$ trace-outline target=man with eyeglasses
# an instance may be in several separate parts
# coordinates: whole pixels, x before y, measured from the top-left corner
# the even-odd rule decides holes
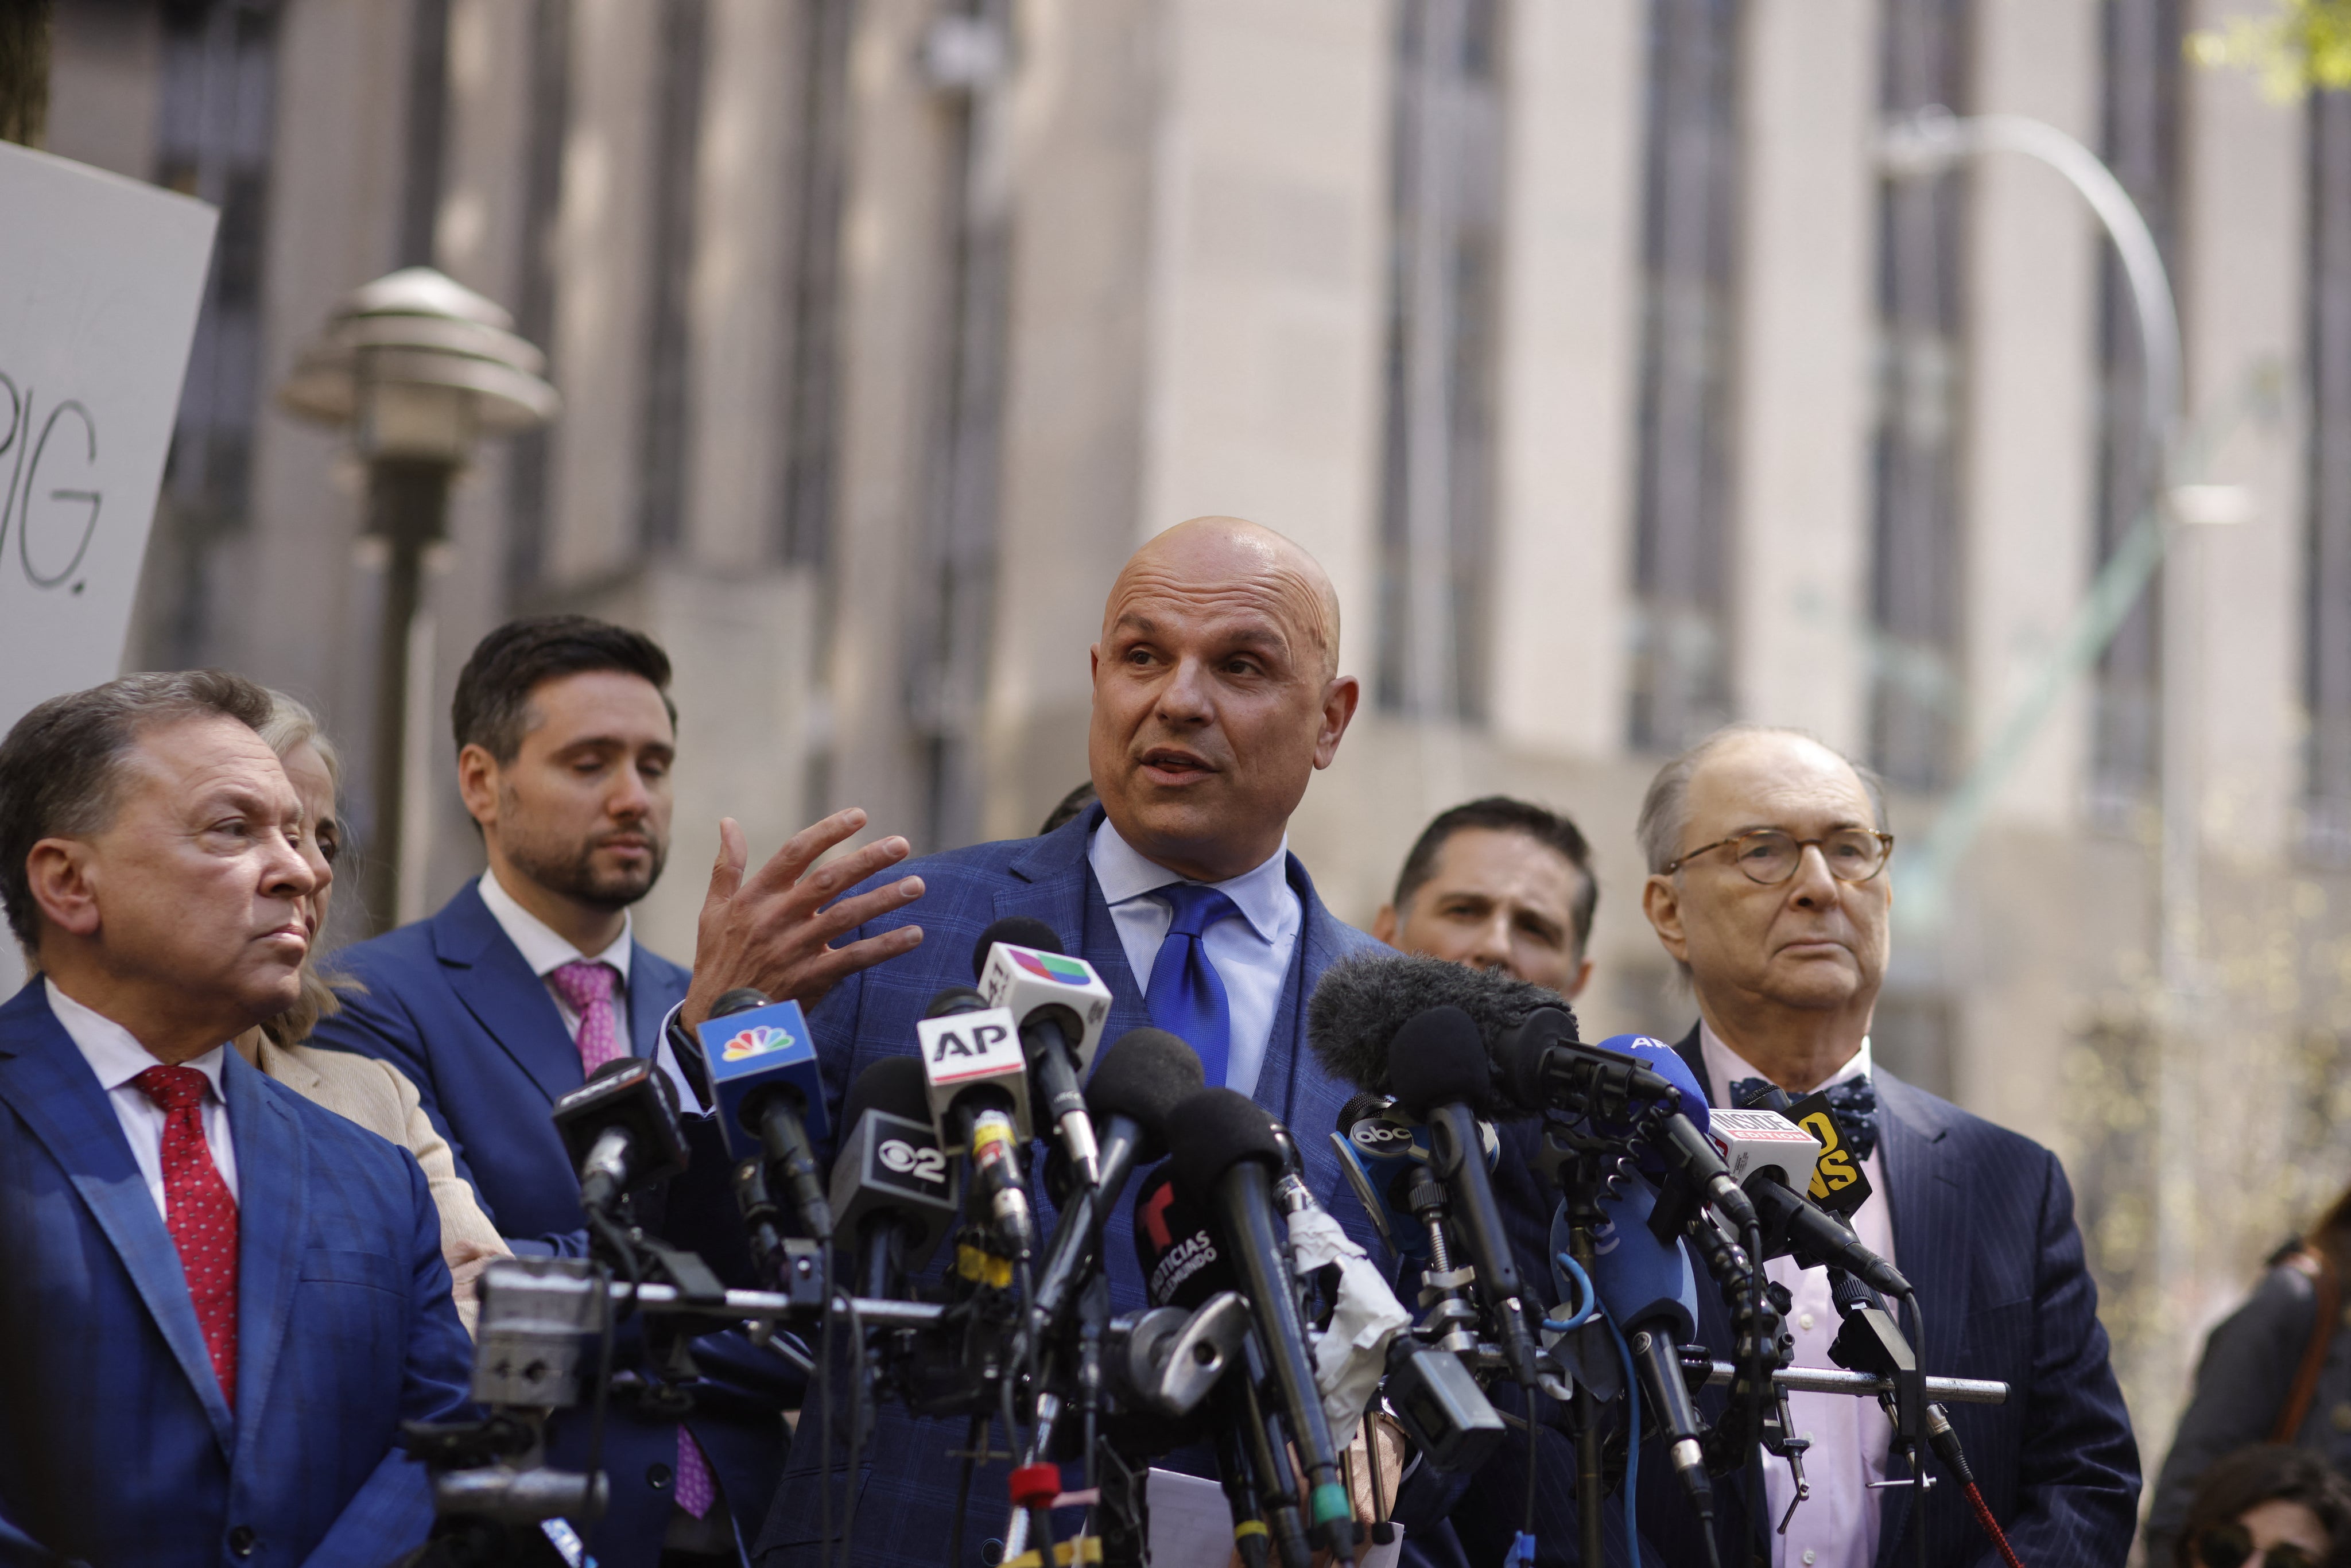
[[[2006,1381],[2012,1393],[2003,1406],[1952,1405],[1949,1413],[1985,1499],[2021,1560],[2030,1563],[2122,1564],[2130,1546],[2140,1480],[2137,1452],[2097,1315],[2069,1186],[2054,1155],[1873,1066],[1868,1031],[1889,953],[1891,837],[1878,779],[1799,731],[1742,725],[1719,731],[1663,768],[1645,799],[1638,831],[1648,869],[1642,905],[1661,943],[1690,981],[1700,1019],[1677,1048],[1716,1106],[1737,1104],[1766,1081],[1796,1098],[1824,1088],[1876,1194],[1854,1219],[1861,1241],[1896,1262],[1914,1284],[1924,1322],[1901,1314],[1928,1374]],[[1717,1527],[1723,1563],[1767,1561],[1776,1568],[1866,1568],[1917,1562],[1914,1495],[1903,1464],[1888,1465],[1891,1423],[1875,1401],[1800,1393],[1790,1400],[1810,1491],[1800,1506],[1787,1461],[1768,1459],[1761,1484],[1723,1486]],[[1826,1366],[1839,1322],[1823,1270],[1799,1270],[1782,1258],[1768,1270],[1795,1298],[1788,1321],[1797,1365]],[[1995,1561],[1961,1487],[1948,1475],[1927,1494],[1927,1562],[1951,1565]],[[1705,1560],[1664,1465],[1644,1466],[1644,1531],[1668,1563]],[[1726,1356],[1731,1339],[1717,1291],[1701,1290],[1700,1339]]]

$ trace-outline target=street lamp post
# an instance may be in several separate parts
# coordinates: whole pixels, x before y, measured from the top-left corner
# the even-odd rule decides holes
[[[2011,114],[1960,117],[1934,108],[1886,127],[1879,144],[1880,165],[1895,179],[1933,175],[1969,157],[2001,151],[2031,156],[2062,174],[2092,208],[2115,248],[2132,295],[2145,363],[2143,419],[2151,506],[2115,551],[2043,671],[1949,799],[1926,845],[1918,880],[1929,927],[1938,913],[1957,862],[1980,827],[1998,787],[2049,712],[2063,684],[2095,663],[2158,562],[2171,555],[2163,580],[2162,726],[2156,948],[2162,998],[2156,1030],[2156,1146],[2171,1152],[2188,1149],[2194,1132],[2193,1086],[2187,1059],[2193,1010],[2200,998],[2200,759],[2195,695],[2199,671],[2194,534],[2202,526],[2243,522],[2251,499],[2235,486],[2185,482],[2199,463],[2210,433],[2189,434],[2184,422],[2181,328],[2163,258],[2144,216],[2115,175],[2087,147],[2052,125]],[[2179,1323],[2191,1274],[2192,1162],[2175,1155],[2158,1172],[2155,1271],[2159,1301],[2171,1324]]]
[[[364,285],[344,299],[279,391],[279,402],[289,413],[352,432],[352,448],[368,466],[366,532],[385,549],[385,577],[378,644],[371,766],[371,874],[363,889],[371,931],[382,932],[395,925],[400,904],[412,668],[411,643],[422,601],[423,565],[429,548],[445,536],[450,486],[484,434],[507,434],[547,423],[559,412],[559,396],[543,376],[543,352],[514,333],[507,312],[431,267],[410,267]]]

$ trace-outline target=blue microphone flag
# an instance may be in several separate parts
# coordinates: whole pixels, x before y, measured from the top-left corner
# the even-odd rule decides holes
[[[706,1019],[697,1030],[712,1085],[721,1133],[730,1159],[748,1158],[762,1152],[755,1121],[746,1121],[745,1109],[769,1090],[784,1089],[799,1102],[795,1108],[811,1143],[821,1145],[829,1131],[822,1080],[808,1025],[799,1003],[789,1000]]]
[[[1660,1242],[1647,1223],[1657,1196],[1645,1180],[1630,1178],[1622,1196],[1604,1197],[1600,1206],[1608,1222],[1593,1232],[1594,1259],[1589,1270],[1604,1312],[1628,1335],[1638,1325],[1657,1324],[1683,1343],[1694,1336],[1698,1304],[1695,1273],[1682,1241]],[[1568,1250],[1570,1237],[1564,1204],[1555,1215],[1552,1233],[1552,1257]],[[1554,1260],[1555,1285],[1562,1301],[1571,1294],[1562,1272]]]

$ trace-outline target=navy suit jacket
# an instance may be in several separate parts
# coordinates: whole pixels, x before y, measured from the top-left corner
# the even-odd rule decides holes
[[[551,996],[469,882],[436,915],[339,953],[335,964],[367,988],[344,997],[341,1013],[320,1022],[312,1042],[389,1060],[408,1076],[487,1213],[517,1251],[580,1255],[586,1249],[577,1175],[549,1116],[554,1100],[585,1082],[581,1059]],[[798,1379],[771,1354],[752,1350],[737,1336],[705,1336],[695,1343],[704,1377],[689,1425],[724,1488],[730,1510],[747,1541],[763,1518],[783,1453],[782,1409],[797,1397]],[[674,1422],[643,1419],[615,1406],[608,1417],[603,1462],[613,1491],[611,1510],[591,1535],[591,1551],[616,1568],[654,1562],[672,1510],[676,1440]],[[669,1193],[670,1239],[716,1251],[693,1228],[740,1237],[718,1141],[709,1117],[688,1118],[692,1166]],[[632,1048],[643,1057],[655,1053],[664,1019],[686,994],[690,971],[633,944],[627,998]],[[585,1410],[558,1420],[549,1443],[556,1463],[585,1464]]]
[[[2101,1324],[2068,1182],[2056,1155],[2031,1140],[1977,1117],[1879,1069],[1875,1071],[1885,1188],[1872,1200],[1890,1203],[1896,1259],[1924,1308],[1924,1340],[1915,1347],[1928,1375],[2004,1381],[2012,1392],[2005,1405],[1949,1404],[1948,1411],[1987,1503],[2022,1562],[2120,1568],[2131,1545],[2141,1479],[2138,1455]],[[1926,1516],[1929,1562],[1940,1568],[1999,1563],[1959,1487],[1946,1479],[1929,1490]],[[1653,1470],[1645,1453],[1641,1505],[1643,1529],[1671,1563],[1701,1550],[1662,1462]],[[1759,1484],[1718,1488],[1718,1531],[1725,1564],[1754,1560],[1766,1531]],[[1883,1495],[1877,1568],[1917,1562],[1911,1488],[1889,1488]],[[1701,1282],[1699,1338],[1726,1360],[1730,1338],[1719,1293]],[[1701,1083],[1708,1082],[1695,1030],[1677,1047]],[[1719,1410],[1721,1394],[1708,1390],[1707,1409]]]
[[[892,869],[867,886],[919,874],[927,891],[914,905],[861,928],[851,940],[915,922],[925,933],[916,951],[846,980],[810,1013],[835,1129],[846,1087],[872,1061],[914,1051],[916,1022],[938,989],[972,983],[970,955],[980,934],[998,919],[1021,915],[1041,920],[1093,967],[1114,994],[1102,1043],[1149,1023],[1148,1013],[1087,856],[1088,841],[1104,813],[1099,804],[1041,838],[980,844]],[[1377,1245],[1360,1207],[1348,1193],[1327,1136],[1353,1088],[1324,1073],[1305,1047],[1305,1006],[1322,973],[1338,959],[1380,945],[1329,915],[1294,855],[1286,869],[1305,914],[1260,1070],[1254,1097],[1296,1132],[1311,1188],[1359,1242]],[[964,1443],[965,1420],[918,1420],[893,1408],[883,1412],[861,1458],[854,1562],[891,1568],[935,1568],[946,1562],[960,1462],[946,1456]],[[820,1535],[813,1422],[804,1422],[757,1552],[762,1568],[817,1562]],[[981,1563],[985,1542],[1000,1538],[1009,1508],[1007,1464],[976,1467],[959,1568]],[[1121,1201],[1107,1220],[1102,1248],[1115,1312],[1147,1305],[1132,1241],[1131,1201]]]
[[[433,1518],[426,1472],[398,1446],[402,1420],[450,1420],[465,1414],[468,1351],[439,1249],[439,1222],[423,1175],[407,1152],[294,1094],[228,1051],[222,1083],[239,1176],[237,1401],[232,1413],[210,1364],[178,1253],[103,1088],[53,1012],[37,978],[0,1008],[0,1563],[47,1563],[79,1560],[114,1568],[205,1564],[381,1564],[423,1540]]]
[[[1985,1498],[2022,1562],[2120,1567],[2130,1546],[2140,1480],[2137,1453],[2109,1358],[2064,1172],[2051,1152],[1879,1070],[1875,1071],[1886,1188],[1872,1200],[1890,1203],[1897,1263],[1915,1286],[1926,1317],[1919,1358],[1928,1375],[2006,1381],[2013,1393],[2001,1406],[1951,1403],[1947,1409]],[[1522,1446],[1512,1440],[1469,1483],[1451,1519],[1471,1562],[1496,1561],[1518,1519],[1525,1483]],[[1653,1433],[1645,1437],[1637,1508],[1645,1552],[1671,1565],[1707,1561],[1697,1526]],[[1573,1445],[1564,1416],[1553,1406],[1539,1489],[1538,1563],[1562,1565],[1577,1561]],[[1771,1562],[1760,1478],[1751,1466],[1746,1475],[1717,1480],[1717,1540],[1724,1568]],[[2000,1562],[1957,1486],[1946,1477],[1928,1493],[1928,1561],[1938,1568],[1992,1568]],[[1884,1492],[1876,1568],[1904,1568],[1917,1560],[1909,1488]],[[1522,1266],[1546,1283],[1552,1276],[1541,1235],[1527,1228],[1532,1188],[1514,1182],[1500,1192]],[[1719,1291],[1700,1270],[1698,1341],[1727,1360],[1732,1340]],[[1677,1046],[1701,1085],[1708,1081],[1695,1030]],[[1708,1388],[1698,1403],[1709,1422],[1722,1414],[1725,1392]],[[1611,1494],[1608,1513],[1620,1512],[1622,1497]]]

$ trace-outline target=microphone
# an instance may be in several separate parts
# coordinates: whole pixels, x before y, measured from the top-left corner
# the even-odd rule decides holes
[[[1102,1224],[1135,1166],[1162,1157],[1166,1123],[1177,1104],[1205,1085],[1199,1058],[1189,1045],[1167,1031],[1144,1027],[1130,1031],[1108,1047],[1088,1085],[1086,1101],[1091,1119],[1102,1128],[1099,1181],[1081,1190],[1063,1212],[1037,1281],[1034,1301],[1040,1321],[1052,1322],[1097,1263]]]
[[[1245,1282],[1262,1349],[1269,1361],[1308,1484],[1307,1511],[1312,1541],[1342,1560],[1353,1561],[1354,1542],[1352,1506],[1339,1478],[1337,1454],[1320,1399],[1285,1247],[1278,1228],[1272,1186],[1284,1163],[1284,1138],[1277,1120],[1246,1096],[1224,1087],[1209,1087],[1191,1095],[1176,1109],[1165,1130],[1178,1181],[1192,1194],[1207,1195],[1217,1240],[1228,1249]]]
[[[929,1115],[927,1087],[921,1063],[911,1056],[884,1057],[866,1068],[847,1092],[842,1115],[852,1129],[835,1159],[830,1197],[837,1228],[852,1236],[863,1264],[863,1293],[879,1298],[894,1297],[898,1281],[924,1266],[954,1223],[961,1197],[956,1167],[946,1159]]]
[[[993,1228],[1017,1259],[1026,1260],[1035,1251],[1035,1226],[1020,1171],[1019,1151],[1029,1136],[1027,1095],[1028,1075],[1011,1015],[1004,1009],[988,1008],[979,992],[957,986],[937,993],[916,1029],[930,1110],[945,1154],[968,1153],[977,1190],[986,1194]]]
[[[1709,1135],[1760,1215],[1769,1256],[1785,1249],[1802,1267],[1828,1267],[1847,1271],[1886,1296],[1909,1296],[1911,1284],[1890,1262],[1863,1245],[1843,1218],[1817,1205],[1806,1194],[1813,1180],[1815,1161],[1823,1146],[1812,1134],[1773,1109],[1757,1108],[1716,1113]]]
[[[830,1244],[833,1227],[810,1141],[828,1133],[822,1079],[806,1021],[797,1001],[772,1002],[758,990],[743,987],[722,995],[697,1030],[711,1084],[721,1136],[731,1160],[758,1156],[781,1175],[789,1198],[810,1237]]]
[[[1625,1336],[1657,1427],[1666,1437],[1667,1455],[1704,1528],[1710,1530],[1713,1509],[1711,1488],[1705,1468],[1699,1420],[1680,1365],[1679,1347],[1695,1337],[1698,1304],[1695,1272],[1683,1243],[1659,1240],[1648,1225],[1657,1197],[1644,1179],[1626,1182],[1621,1195],[1602,1198],[1600,1207],[1610,1223],[1594,1232],[1591,1280],[1604,1311]],[[1554,1257],[1567,1250],[1570,1238],[1564,1205],[1552,1220],[1552,1249]]]
[[[1667,1095],[1642,1095],[1652,1108],[1676,1107],[1671,1113],[1656,1119],[1648,1130],[1654,1134],[1644,1162],[1652,1176],[1668,1175],[1691,1186],[1739,1229],[1761,1225],[1754,1206],[1729,1173],[1708,1134],[1714,1116],[1705,1092],[1677,1051],[1666,1043],[1646,1036],[1619,1035],[1583,1051],[1631,1062],[1643,1082],[1652,1078],[1668,1088]],[[1613,1080],[1616,1070],[1595,1068],[1594,1073]],[[1512,1042],[1522,1054],[1529,1049],[1528,1040]]]
[[[1430,1009],[1409,1021],[1392,1038],[1386,1071],[1401,1106],[1430,1130],[1429,1166],[1452,1197],[1454,1215],[1476,1266],[1476,1285],[1497,1328],[1514,1376],[1524,1387],[1537,1386],[1536,1348],[1522,1310],[1522,1285],[1485,1164],[1477,1106],[1494,1103],[1489,1063],[1475,1021],[1460,1009],[1448,1005]]]
[[[1504,1114],[1534,1114],[1551,1109],[1629,1124],[1636,1113],[1663,1103],[1671,1113],[1655,1124],[1657,1155],[1698,1186],[1735,1225],[1755,1224],[1753,1207],[1729,1177],[1694,1116],[1703,1117],[1706,1097],[1670,1048],[1657,1045],[1655,1056],[1581,1044],[1573,1011],[1559,994],[1505,975],[1416,955],[1368,954],[1340,961],[1325,973],[1309,1007],[1309,1044],[1327,1071],[1372,1089],[1382,1075],[1388,1043],[1408,1019],[1438,1006],[1456,1006],[1470,1017],[1490,1053]]]
[[[1063,956],[1061,941],[1049,926],[1032,917],[1016,916],[995,921],[981,936],[972,956],[975,979],[989,1006],[1007,1009],[1016,1020],[1029,1072],[1058,1129],[1064,1152],[1090,1186],[1100,1180],[1099,1151],[1081,1085],[1090,1066],[1111,1006],[1111,992],[1084,961]]]
[[[550,1113],[580,1178],[582,1208],[603,1213],[624,1192],[677,1174],[685,1168],[688,1157],[672,1085],[650,1059],[628,1057],[607,1061],[580,1087],[557,1099]]]

